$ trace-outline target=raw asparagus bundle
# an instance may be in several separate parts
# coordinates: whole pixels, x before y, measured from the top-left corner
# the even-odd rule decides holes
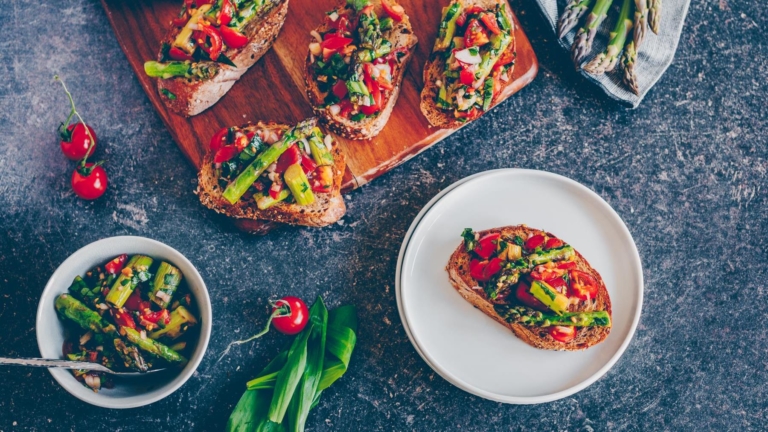
[[[608,71],[614,70],[629,32],[632,28],[633,22],[630,18],[632,7],[632,0],[623,0],[622,6],[618,20],[614,29],[610,34],[610,39],[605,51],[600,54],[584,66],[584,70],[595,75],[600,75]]]
[[[606,17],[613,0],[597,0],[592,10],[583,26],[579,29],[574,39],[572,47],[572,60],[578,69],[581,63],[590,52],[598,27]]]
[[[588,9],[593,0],[572,0],[566,7],[564,12],[560,18],[558,24],[558,38],[562,38],[573,28],[577,25],[579,20]]]
[[[659,34],[661,16],[662,0],[649,0],[649,24],[651,29],[655,34]]]
[[[635,65],[637,54],[634,41],[630,41],[625,48],[622,58],[622,62],[624,70],[623,79],[624,83],[629,87],[632,92],[639,95],[639,88],[637,76],[635,69]]]
[[[637,50],[645,36],[646,29],[648,18],[648,8],[647,6],[648,0],[635,0],[635,9],[633,29],[633,38],[634,46]]]

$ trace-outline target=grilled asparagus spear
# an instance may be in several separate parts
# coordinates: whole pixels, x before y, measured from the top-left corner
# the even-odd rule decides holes
[[[170,321],[165,327],[148,335],[152,339],[158,339],[161,337],[165,337],[172,340],[177,338],[183,334],[188,328],[197,324],[196,318],[183,306],[178,306],[170,315]]]
[[[597,0],[584,25],[578,31],[575,37],[572,47],[572,58],[576,67],[579,68],[582,61],[590,52],[598,27],[606,17],[613,0]]]
[[[60,315],[77,323],[81,327],[86,330],[92,330],[99,333],[112,333],[116,331],[115,326],[107,322],[96,312],[88,308],[85,304],[68,294],[62,294],[55,299],[55,308]]]
[[[610,34],[610,39],[605,51],[601,53],[583,67],[589,73],[596,75],[600,75],[608,71],[612,71],[615,67],[618,61],[621,51],[624,46],[627,36],[633,25],[633,21],[629,18],[633,7],[632,0],[623,0],[622,6],[618,20],[614,29]]]
[[[153,290],[149,297],[151,300],[162,308],[167,308],[170,303],[174,293],[181,282],[182,276],[181,272],[177,268],[166,262],[162,262],[156,273],[153,286]]]
[[[148,280],[150,276],[148,272],[149,267],[152,265],[153,259],[149,257],[141,255],[135,255],[129,260],[110,290],[106,297],[105,301],[120,309],[125,303],[139,283]]]
[[[588,9],[593,0],[572,0],[566,7],[558,22],[558,38],[562,38],[573,28],[577,25],[579,20]]]
[[[526,307],[520,306],[510,307],[506,305],[494,305],[495,311],[508,322],[543,327],[554,326],[595,327],[612,327],[610,315],[605,311],[581,312],[567,312],[560,315],[552,315],[543,313]]]
[[[120,327],[120,333],[126,337],[130,343],[135,344],[138,348],[165,360],[171,363],[179,364],[187,362],[187,359],[167,346],[148,337],[143,337],[137,330],[127,327]]]

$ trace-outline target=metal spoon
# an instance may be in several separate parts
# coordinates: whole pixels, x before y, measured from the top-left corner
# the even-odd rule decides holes
[[[9,365],[53,368],[78,369],[102,372],[113,375],[126,377],[133,376],[141,376],[165,370],[167,368],[154,369],[143,372],[116,372],[98,363],[75,361],[56,359],[30,358],[6,358],[0,357],[0,365]]]

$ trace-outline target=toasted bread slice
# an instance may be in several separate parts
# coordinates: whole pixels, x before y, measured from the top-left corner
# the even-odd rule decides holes
[[[406,55],[401,58],[400,65],[393,74],[392,79],[393,89],[382,93],[382,108],[380,112],[359,122],[344,117],[338,114],[333,114],[330,107],[326,107],[324,102],[326,94],[319,89],[312,67],[312,54],[308,53],[305,65],[305,75],[306,91],[315,114],[327,129],[340,136],[355,140],[363,140],[372,138],[379,134],[386,124],[390,117],[398,98],[402,81],[413,51],[413,47],[417,44],[418,40],[412,29],[408,15],[406,15],[401,22],[397,23],[389,30],[383,32],[383,37],[392,43],[392,52],[401,49],[406,49]],[[378,17],[384,13],[380,0],[373,0],[374,11]],[[330,29],[325,22],[314,30],[319,34],[323,34]],[[341,11],[352,7],[343,4],[334,10]],[[308,43],[316,42],[315,38],[310,38]]]
[[[485,113],[479,110],[475,115],[466,118],[456,118],[453,110],[446,110],[439,107],[436,102],[440,89],[439,83],[443,78],[443,74],[446,68],[446,63],[442,56],[433,52],[425,65],[423,74],[424,86],[422,90],[420,107],[422,112],[432,126],[444,129],[457,129],[478,118]],[[492,10],[498,4],[505,4],[505,12],[512,27],[510,33],[512,40],[506,51],[506,55],[516,58],[515,23],[512,16],[510,6],[507,0],[464,0],[464,9],[476,6]],[[507,81],[500,80],[495,91],[491,104],[492,109],[499,101],[499,96],[503,93],[503,89],[512,83],[511,77],[514,67],[514,60],[506,72]]]
[[[508,323],[494,310],[494,303],[470,274],[470,262],[472,258],[462,243],[453,253],[446,268],[451,283],[461,296],[494,320],[508,328],[517,336],[530,345],[540,349],[573,351],[585,349],[603,341],[610,334],[611,327],[586,327],[578,330],[576,338],[566,343],[556,341],[543,327],[529,326],[517,323]],[[576,251],[574,261],[577,269],[587,273],[593,277],[598,284],[598,292],[593,302],[593,306],[588,310],[601,311],[607,311],[611,316],[611,303],[607,289],[599,273],[591,267],[584,257]],[[517,225],[478,232],[480,238],[491,233],[501,233],[502,238],[520,236],[525,239],[532,235],[539,234],[545,234],[551,238],[555,235],[521,225]],[[583,302],[579,305],[571,304],[569,311],[574,312],[587,310],[587,304]],[[512,303],[516,301],[513,293],[505,301]]]
[[[203,62],[217,71],[214,75],[207,79],[178,77],[157,80],[158,91],[161,98],[168,108],[177,113],[186,116],[194,116],[204,111],[223,97],[240,77],[268,51],[276,39],[284,23],[288,9],[289,0],[266,0],[275,4],[262,15],[250,21],[242,31],[250,39],[247,45],[238,49],[227,49],[223,53],[235,66],[209,61]],[[171,44],[181,29],[173,28],[163,40],[163,44]],[[162,49],[158,56],[158,61],[163,61]]]
[[[198,177],[198,188],[196,192],[203,205],[219,213],[238,219],[244,219],[248,221],[237,224],[256,234],[262,234],[273,227],[273,222],[318,227],[326,226],[336,222],[346,213],[346,207],[340,192],[342,179],[346,166],[346,162],[344,154],[334,139],[331,150],[334,159],[333,174],[333,185],[330,193],[315,193],[315,202],[310,205],[299,205],[295,203],[280,202],[265,210],[258,209],[254,199],[242,199],[235,204],[231,204],[221,196],[225,190],[219,185],[214,166],[212,151],[205,156]],[[246,125],[241,128],[248,129],[289,130],[289,126],[272,122],[268,123],[259,122],[255,125]]]

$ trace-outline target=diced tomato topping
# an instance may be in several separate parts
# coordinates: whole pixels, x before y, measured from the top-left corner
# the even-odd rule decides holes
[[[226,127],[219,130],[211,139],[209,146],[210,150],[215,152],[216,151],[223,146],[227,144],[226,140],[230,129]]]
[[[551,279],[560,278],[564,275],[566,271],[558,268],[551,263],[535,266],[530,274],[531,278],[537,280],[541,280],[546,281]]]
[[[237,155],[238,151],[236,147],[232,145],[228,145],[223,147],[222,147],[217,150],[214,156],[214,163],[222,163],[228,161]]]
[[[462,84],[468,86],[472,86],[474,82],[475,77],[474,73],[466,69],[462,69],[460,72],[460,80]]]
[[[191,56],[184,51],[177,47],[174,46],[169,49],[168,54],[172,59],[182,61],[191,60],[192,58]]]
[[[493,68],[495,70],[500,70],[504,66],[513,62],[515,58],[515,51],[507,49],[500,56]]]
[[[88,351],[88,361],[94,363],[92,362],[96,362],[98,358],[98,351]]]
[[[302,155],[301,164],[303,171],[307,174],[314,172],[317,167],[317,165],[312,158],[306,155]]]
[[[557,268],[567,270],[576,268],[576,263],[572,261],[567,261],[569,262],[561,262],[557,264]]]
[[[283,173],[290,166],[301,162],[301,154],[297,146],[293,144],[280,156],[277,162],[276,172]]]
[[[494,34],[497,35],[501,34],[502,32],[498,25],[498,23],[495,14],[488,12],[479,15],[482,22],[489,31]]]
[[[553,237],[548,239],[545,244],[544,249],[549,249],[558,248],[564,245],[564,243],[562,240]]]
[[[175,27],[184,27],[189,20],[189,17],[186,12],[180,17],[174,18],[172,21],[172,25]]]
[[[401,22],[405,16],[405,12],[404,8],[395,1],[391,0],[381,0],[381,4],[383,8],[387,15],[397,22]]]
[[[231,0],[223,0],[221,6],[218,16],[218,23],[221,27],[222,31],[231,21],[234,13],[234,7],[231,2]],[[232,47],[231,45],[227,44],[228,46]]]
[[[460,14],[456,21],[456,24],[458,28],[461,28],[466,24],[467,16],[466,12],[462,12],[464,13]]]
[[[113,317],[117,325],[124,327],[128,327],[133,329],[137,328],[135,322],[130,313],[121,310],[113,309],[112,312]]]
[[[598,286],[596,281],[590,274],[577,270],[570,270],[570,285],[571,287],[570,294],[582,300],[593,299],[595,298],[598,292]]]
[[[480,6],[476,6],[476,5],[468,8],[465,12],[468,16],[474,14],[478,14],[485,11],[485,9]]]
[[[248,44],[249,40],[245,35],[238,31],[223,24],[220,28],[221,37],[228,48],[238,49],[244,47]]]
[[[484,270],[484,275],[487,279],[486,280],[490,279],[493,276],[501,271],[502,265],[502,260],[497,257],[490,260],[488,264]]]
[[[470,275],[475,279],[479,281],[484,281],[484,270],[487,265],[487,261],[481,261],[473,258],[470,262]]]
[[[165,324],[167,324],[170,322],[170,318],[169,313],[167,309],[163,309],[160,311],[145,311],[141,316],[142,320],[155,324],[161,321]]]
[[[276,181],[277,182],[273,182],[269,190],[269,195],[274,199],[278,199],[280,193],[283,189],[284,188],[284,184]]]
[[[122,270],[128,258],[128,254],[122,254],[105,264],[105,268],[107,272],[111,274],[116,275]]]
[[[332,93],[341,100],[342,99],[348,94],[348,89],[344,80],[338,79],[337,81],[332,88]]]
[[[525,248],[530,251],[532,251],[543,244],[545,240],[544,236],[540,234],[538,234],[531,237],[527,240],[525,244]]]
[[[497,248],[497,242],[500,237],[500,233],[490,233],[479,239],[474,249],[474,252],[483,259],[487,259],[491,257]]]
[[[482,26],[477,19],[473,18],[468,22],[464,37],[465,47],[470,48],[468,47],[480,46],[484,45],[490,42],[487,32]]]
[[[124,305],[124,309],[131,311],[137,311],[142,310],[142,302],[140,290],[139,288],[136,288],[126,301]]]
[[[201,20],[198,25],[199,28],[202,33],[210,39],[210,46],[207,46],[202,38],[198,39],[198,44],[209,56],[212,61],[216,61],[221,53],[223,44],[221,36],[217,29]]]
[[[554,339],[560,342],[565,343],[572,341],[576,336],[576,331],[575,327],[571,326],[553,326],[548,328],[548,332]]]
[[[471,110],[467,111],[456,111],[454,115],[458,118],[466,118],[471,119],[476,117],[479,115],[479,111],[477,108],[473,107]]]
[[[364,81],[371,95],[373,102],[371,105],[367,106],[362,105],[359,107],[362,113],[366,115],[371,115],[376,113],[380,111],[381,107],[382,99],[381,92],[377,84],[372,81],[370,77],[364,76]]]
[[[347,118],[353,109],[353,105],[349,99],[344,99],[339,103],[340,109],[340,113],[338,114],[342,117],[343,117]]]
[[[533,308],[538,310],[542,310],[546,311],[547,307],[537,299],[530,294],[529,290],[530,288],[528,284],[524,282],[519,282],[516,291],[516,296],[519,301],[525,305]]]
[[[556,289],[560,292],[564,294],[567,289],[567,282],[566,284],[564,277],[556,277],[558,278],[549,279],[545,280],[545,283]],[[562,288],[566,288],[566,289],[560,289]]]
[[[324,49],[333,51],[337,51],[343,48],[352,43],[353,39],[340,36],[336,36],[335,34],[330,33],[325,36],[329,37],[322,42],[321,42],[320,46]]]

